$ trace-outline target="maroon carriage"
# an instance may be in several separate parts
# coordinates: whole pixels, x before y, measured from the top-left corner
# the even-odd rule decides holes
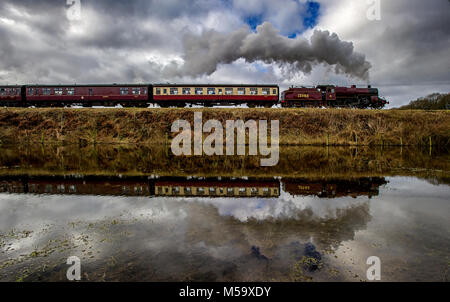
[[[16,86],[0,86],[0,106],[13,106],[13,107],[22,105],[22,87],[20,86],[14,85]]]
[[[39,107],[44,107],[63,106],[77,104],[87,107],[94,106],[110,106],[121,105],[125,107],[147,107],[149,103],[149,85],[139,84],[114,84],[110,85],[27,85],[25,88],[25,93],[27,104]]]

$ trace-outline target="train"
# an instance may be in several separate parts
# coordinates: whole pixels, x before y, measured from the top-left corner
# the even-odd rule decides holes
[[[363,88],[357,88],[355,84],[350,87],[343,87],[331,85],[320,85],[313,87],[292,87],[280,93],[280,87],[275,84],[255,85],[215,84],[116,84],[62,85],[0,85],[0,107],[61,107],[77,105],[84,107],[100,106],[145,107],[152,105],[157,105],[164,108],[169,107],[181,107],[197,105],[208,107],[226,105],[240,105],[244,104],[251,108],[260,107],[270,108],[277,104],[284,108],[307,107],[380,109],[389,103],[379,95],[378,89],[370,86]]]

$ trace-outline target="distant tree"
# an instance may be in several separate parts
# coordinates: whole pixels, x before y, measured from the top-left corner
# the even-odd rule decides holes
[[[412,101],[407,105],[401,107],[398,109],[412,109],[435,110],[446,110],[444,109],[450,110],[450,93],[448,94],[433,93],[425,97],[418,98],[417,100]]]

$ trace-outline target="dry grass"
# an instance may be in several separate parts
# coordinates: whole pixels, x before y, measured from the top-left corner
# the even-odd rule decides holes
[[[210,119],[218,119],[224,126],[226,120],[280,120],[280,145],[357,145],[428,145],[431,137],[432,145],[445,146],[450,145],[450,111],[393,110],[309,109],[233,109],[203,108],[189,109],[185,108],[173,109],[11,109],[0,109],[0,143],[23,142],[36,142],[95,143],[161,143],[174,136],[170,131],[171,124],[177,119],[186,119],[193,125],[193,112],[203,112],[203,121]]]

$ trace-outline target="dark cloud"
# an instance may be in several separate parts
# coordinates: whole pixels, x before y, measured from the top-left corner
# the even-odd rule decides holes
[[[0,77],[1,83],[118,82],[246,82],[250,83],[277,82],[282,86],[323,83],[327,82],[344,85],[365,83],[370,69],[370,81],[396,106],[433,91],[448,92],[450,85],[448,50],[450,46],[450,3],[446,0],[400,0],[382,1],[382,20],[371,22],[366,19],[366,1],[344,0],[340,1],[318,0],[321,9],[316,30],[307,31],[295,39],[286,39],[285,34],[304,30],[305,1],[277,0],[167,0],[163,1],[151,0],[82,0],[82,21],[70,21],[66,15],[66,0],[2,0],[0,4]],[[254,32],[245,27],[248,16],[259,16],[262,21],[269,21]]]

